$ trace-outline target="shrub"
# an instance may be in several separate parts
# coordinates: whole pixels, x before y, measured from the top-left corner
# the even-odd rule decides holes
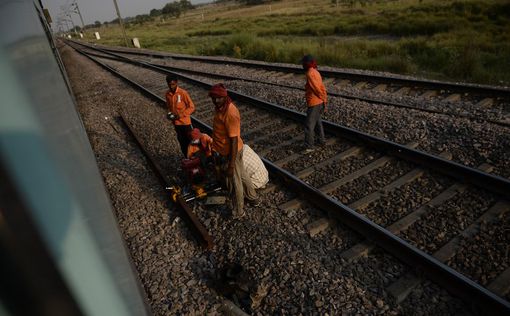
[[[232,30],[228,29],[219,29],[217,30],[203,30],[191,32],[187,33],[187,36],[191,37],[196,36],[215,36],[232,34]]]
[[[451,56],[451,61],[449,67],[447,68],[450,75],[455,78],[464,78],[468,80],[472,80],[476,72],[480,72],[481,66],[479,56],[479,52],[474,46],[470,46],[460,49],[454,50]]]

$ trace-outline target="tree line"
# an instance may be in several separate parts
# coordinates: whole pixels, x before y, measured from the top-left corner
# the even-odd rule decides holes
[[[243,3],[247,5],[256,5],[274,2],[281,1],[279,0],[234,0],[236,1],[230,0],[216,0],[215,3],[221,3],[232,2],[236,2]]]
[[[134,17],[129,17],[123,18],[123,22],[128,23],[140,24],[149,21],[153,20],[155,17],[162,16],[174,17],[178,18],[184,13],[189,10],[193,9],[194,7],[189,0],[178,0],[166,4],[160,9],[151,9],[148,14],[141,14]],[[86,25],[84,29],[91,28],[96,28],[102,26],[100,25],[117,24],[119,21],[118,17],[110,21],[104,21],[102,24],[100,21],[96,21],[92,24]],[[76,27],[80,30],[82,28]]]
[[[187,11],[194,9],[194,7],[189,0],[177,0],[166,4],[160,9],[155,8],[150,10],[148,14],[141,14],[134,17],[127,17],[122,20],[126,23],[141,24],[150,21],[157,17],[161,16],[168,17],[173,17],[178,18]],[[214,3],[237,2],[242,3],[248,5],[255,5],[279,1],[281,0],[215,0]],[[100,21],[96,21],[92,24],[86,25],[84,29],[91,28],[97,28],[101,26],[101,25],[116,24],[120,21],[116,17],[115,19],[101,23]],[[77,31],[81,30],[80,26],[76,26]]]

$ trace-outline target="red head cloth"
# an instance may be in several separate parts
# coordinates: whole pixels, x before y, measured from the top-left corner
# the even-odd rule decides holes
[[[209,96],[213,98],[226,97],[225,102],[221,105],[215,105],[217,111],[221,112],[225,112],[228,109],[229,105],[232,101],[228,95],[227,90],[224,85],[222,83],[212,86],[212,87],[209,92]]]
[[[194,140],[200,139],[201,135],[201,133],[199,129],[198,128],[194,128],[191,132],[191,139]]]
[[[302,60],[303,67],[307,70],[307,69],[312,68],[317,68],[317,64],[315,59],[310,55],[305,55]]]
[[[228,95],[227,90],[223,84],[222,83],[212,86],[209,92],[209,96],[212,97],[227,97]]]

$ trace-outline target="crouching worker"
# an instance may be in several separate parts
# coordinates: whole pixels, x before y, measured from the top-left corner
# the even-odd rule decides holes
[[[183,195],[190,194],[193,190],[195,198],[201,198],[207,196],[208,193],[221,190],[221,188],[216,180],[214,176],[215,167],[212,155],[212,138],[205,133],[201,133],[198,128],[194,128],[190,134],[190,144],[188,145],[186,158],[181,161],[181,167],[186,176],[187,182],[183,189]]]
[[[240,136],[241,134],[240,128],[241,124],[239,111],[228,95],[227,91],[223,84],[216,84],[210,90],[209,95],[215,107],[215,113],[213,123],[212,143],[213,150],[219,154],[218,160],[221,164],[221,173],[224,179],[229,195],[229,199],[231,204],[233,217],[238,218],[244,216],[244,197],[251,201],[257,201],[257,195],[249,177],[245,175],[245,170],[243,162],[243,142]]]
[[[251,183],[254,189],[260,189],[265,187],[269,180],[268,172],[259,156],[245,143],[243,146],[243,162],[245,170],[245,174],[242,175],[249,177],[250,181],[246,181],[247,183]]]
[[[208,160],[212,159],[212,145],[213,141],[211,137],[205,133],[201,133],[198,128],[194,128],[191,132],[190,136],[191,140],[190,144],[188,145],[187,154],[187,158],[191,159],[195,157],[199,157],[204,167],[207,164]]]

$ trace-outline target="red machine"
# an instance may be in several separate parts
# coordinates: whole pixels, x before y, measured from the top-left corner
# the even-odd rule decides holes
[[[173,195],[181,193],[186,202],[196,199],[200,199],[206,197],[208,194],[220,191],[221,187],[217,182],[212,172],[209,172],[209,177],[199,157],[195,157],[190,159],[183,159],[181,162],[181,167],[185,174],[186,175],[187,185],[183,187],[182,193],[180,188],[176,187],[169,188],[173,191]]]
[[[205,172],[202,166],[201,161],[199,157],[194,157],[190,159],[183,159],[181,162],[181,167],[184,172],[185,172],[187,179],[188,183],[192,185],[195,184],[201,183],[204,179],[205,175]]]

